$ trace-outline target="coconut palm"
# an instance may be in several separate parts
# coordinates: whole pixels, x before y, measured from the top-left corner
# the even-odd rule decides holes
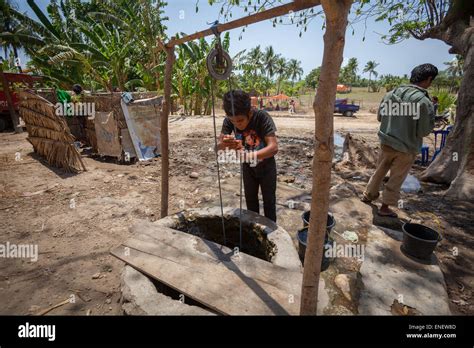
[[[275,73],[276,63],[279,57],[279,55],[275,54],[274,50],[272,46],[268,46],[265,50],[263,57],[263,69],[265,69],[266,75],[267,76],[271,79],[272,79]]]
[[[263,66],[263,54],[261,50],[260,45],[259,45],[254,48],[250,50],[245,59],[244,63],[249,69],[252,73],[254,78],[257,78],[258,74],[258,72],[262,70]]]
[[[351,58],[350,58],[346,66],[349,78],[349,82],[352,84],[354,84],[355,83],[357,78],[358,62],[357,58],[353,57]]]
[[[366,73],[368,72],[369,74],[369,91],[370,93],[371,81],[371,77],[373,74],[376,78],[378,76],[378,72],[374,69],[380,64],[373,61],[368,61],[365,66],[363,72]]]
[[[294,81],[301,78],[302,74],[303,74],[303,70],[301,66],[301,62],[295,59],[291,59],[288,63],[288,69],[287,67],[288,76],[292,82],[292,88],[294,85]]]
[[[281,81],[287,77],[288,75],[288,71],[286,58],[281,57],[277,59],[275,66],[275,72],[277,76],[277,94],[279,94],[280,93]]]

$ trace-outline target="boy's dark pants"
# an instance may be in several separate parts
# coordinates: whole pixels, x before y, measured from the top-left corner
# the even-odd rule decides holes
[[[277,173],[276,168],[276,162],[274,157],[264,160],[255,167],[251,167],[248,163],[243,163],[243,179],[247,209],[254,212],[259,213],[259,205],[258,196],[259,186],[261,188],[264,206],[264,213],[266,217],[276,222],[276,177]]]

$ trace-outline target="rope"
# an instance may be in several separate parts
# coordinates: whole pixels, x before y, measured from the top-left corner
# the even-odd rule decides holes
[[[239,185],[240,183],[239,205],[239,250],[242,250],[242,193],[243,165],[241,156],[239,156],[240,176]],[[230,75],[228,80],[229,84],[229,89],[231,98],[231,102],[232,116],[235,116],[234,103],[233,96],[233,92],[231,80],[231,76]],[[237,135],[237,130],[234,124],[234,133],[236,137]]]
[[[225,69],[227,70],[223,76],[216,77],[212,72],[212,66],[209,62],[210,57],[208,55],[207,65],[211,79],[211,89],[212,107],[214,131],[214,137],[216,158],[218,181],[220,202],[222,225],[224,241],[224,245],[226,244],[225,221],[224,219],[222,193],[220,174],[220,169],[218,156],[216,123],[215,110],[214,84],[212,79],[217,79],[222,80],[228,77],[229,88],[231,100],[232,116],[235,116],[234,103],[232,88],[231,75],[232,70],[230,57],[222,48],[219,33],[217,29],[218,22],[216,20],[211,28],[218,41],[216,48],[218,52],[218,61],[223,56],[227,60],[229,69]],[[239,222],[239,249],[242,250],[242,193],[243,189],[242,180],[243,165],[241,156],[239,156],[240,174],[240,189]],[[237,137],[237,130],[234,124],[234,133]]]
[[[225,223],[223,209],[223,203],[221,185],[220,172],[220,168],[218,156],[217,134],[216,125],[215,109],[214,96],[214,86],[213,79],[211,79],[211,93],[213,121],[214,131],[215,153],[216,157],[217,171],[218,183],[219,191],[220,205],[222,225],[224,244],[226,246],[226,242]]]

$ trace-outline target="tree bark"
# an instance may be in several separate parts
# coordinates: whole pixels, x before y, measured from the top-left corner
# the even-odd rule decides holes
[[[301,298],[301,315],[316,315],[317,307],[318,290],[324,242],[329,204],[329,194],[333,153],[333,114],[337,83],[342,62],[348,16],[352,0],[322,0],[322,5],[326,18],[326,31],[324,35],[324,51],[318,90],[313,103],[313,107],[315,115],[315,153],[313,163],[312,201],[306,253]]]
[[[166,49],[167,58],[166,61],[164,87],[164,99],[161,117],[161,137],[160,141],[161,147],[161,218],[168,216],[169,179],[169,144],[168,121],[171,108],[171,89],[173,65],[175,60],[174,46]]]
[[[447,139],[446,145],[429,167],[422,173],[421,180],[438,183],[451,184],[446,193],[446,197],[458,199],[469,200],[474,200],[474,137],[473,132],[474,122],[473,118],[474,110],[474,40],[474,27],[468,26],[461,21],[457,21],[445,30],[436,32],[430,37],[439,39],[451,45],[450,53],[457,53],[462,55],[464,59],[464,73],[458,95],[455,124]]]

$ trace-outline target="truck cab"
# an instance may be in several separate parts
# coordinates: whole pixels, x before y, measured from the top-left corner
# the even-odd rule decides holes
[[[20,83],[25,84],[31,88],[33,88],[33,84],[38,81],[42,81],[42,77],[23,73],[3,73],[7,82],[10,86],[9,87],[10,94],[13,104],[13,108],[18,115],[20,101],[17,94],[16,94],[11,86],[12,83]],[[6,95],[2,80],[0,80],[0,132],[8,129],[13,128],[13,122],[11,118]]]
[[[356,112],[360,110],[360,105],[357,105],[353,103],[349,103],[347,98],[343,99],[336,99],[335,103],[334,112],[335,113],[341,114],[347,117],[352,117]]]

